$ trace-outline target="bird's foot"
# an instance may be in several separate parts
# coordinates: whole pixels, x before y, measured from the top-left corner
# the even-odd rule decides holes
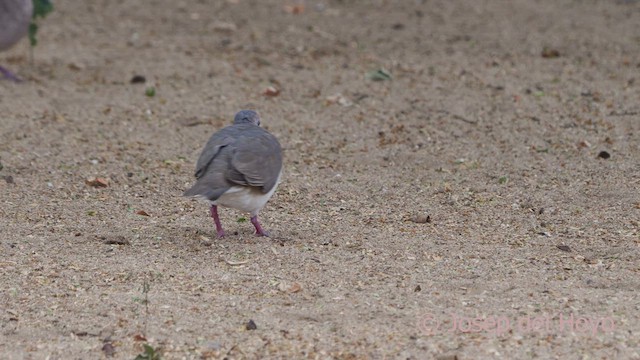
[[[270,232],[266,231],[267,230],[262,230],[260,231],[256,230],[255,236],[258,237],[264,236],[265,237],[271,237]]]
[[[251,216],[251,221],[255,228],[256,229],[255,236],[261,236],[270,237],[270,233],[262,228],[258,220],[257,215],[252,217]]]
[[[225,233],[224,230],[217,230],[217,236],[218,238],[222,238],[225,237]]]

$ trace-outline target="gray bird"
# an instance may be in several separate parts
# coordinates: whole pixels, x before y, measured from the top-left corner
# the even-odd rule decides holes
[[[257,236],[270,236],[258,222],[258,214],[276,190],[282,170],[282,149],[276,137],[260,127],[260,117],[255,111],[243,110],[235,115],[233,125],[224,128],[213,134],[206,144],[197,162],[195,171],[196,183],[184,193],[184,196],[202,199],[210,203],[212,217],[216,227],[218,237],[224,237],[224,232],[217,211],[218,206],[234,208],[251,214],[251,221],[255,228]]]
[[[27,34],[33,11],[33,5],[32,0],[0,0],[0,51],[8,50],[11,47]],[[0,66],[0,72],[7,78],[19,82],[19,78],[8,70]]]

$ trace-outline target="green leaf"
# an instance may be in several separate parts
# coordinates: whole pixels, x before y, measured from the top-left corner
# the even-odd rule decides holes
[[[366,76],[369,80],[376,81],[380,81],[391,80],[392,78],[391,74],[383,68],[367,73]]]
[[[248,220],[244,217],[239,217],[237,220],[238,223],[243,223],[247,221]]]
[[[147,87],[145,91],[145,95],[149,97],[154,97],[156,93],[156,91],[155,87]]]
[[[37,18],[43,18],[51,12],[53,11],[53,5],[50,0],[33,0],[33,9],[32,20],[29,26],[28,35],[31,47],[37,46],[37,40],[36,35],[38,30],[38,26],[36,23]]]
[[[28,33],[29,40],[32,47],[37,45],[37,43],[36,34],[38,29],[38,25],[33,22],[31,22],[29,26]]]
[[[508,178],[507,176],[503,176],[498,179],[499,183],[500,184],[504,184],[508,182]]]
[[[33,0],[33,13],[32,18],[35,19],[39,17],[43,18],[51,12],[53,11],[53,5],[51,1],[47,0]]]
[[[159,353],[151,346],[147,344],[143,344],[144,350],[145,351],[141,354],[137,355],[135,359],[133,360],[160,360],[161,358]]]

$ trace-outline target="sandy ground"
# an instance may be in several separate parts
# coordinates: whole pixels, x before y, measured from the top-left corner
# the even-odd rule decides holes
[[[165,358],[456,359],[532,358],[583,359],[640,359],[640,3],[636,1],[474,1],[216,1],[61,1],[43,23],[31,65],[27,41],[0,55],[0,62],[26,79],[22,84],[0,81],[0,357],[4,359],[133,359],[148,343]],[[244,214],[223,208],[220,215],[230,236],[218,241],[206,205],[180,197],[192,181],[194,163],[210,133],[230,122],[235,111],[250,106],[261,112],[264,126],[279,138],[285,149],[285,172],[278,190],[260,216],[273,238],[255,238]],[[383,68],[392,78],[375,82],[367,74]],[[108,187],[92,187],[86,179],[103,178]],[[145,76],[145,84],[130,84],[133,75]],[[264,95],[269,86],[281,92],[276,96]],[[155,88],[155,97],[145,96],[147,87]]]

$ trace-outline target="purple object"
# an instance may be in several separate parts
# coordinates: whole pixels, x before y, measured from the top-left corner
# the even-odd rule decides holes
[[[33,11],[33,5],[32,0],[0,0],[0,52],[10,48],[27,34]],[[6,78],[15,81],[21,81],[18,77],[5,68],[0,66],[0,73]]]

